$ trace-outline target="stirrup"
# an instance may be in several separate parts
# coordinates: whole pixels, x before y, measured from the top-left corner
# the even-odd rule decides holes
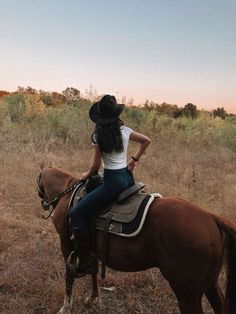
[[[72,251],[69,256],[66,262],[66,265],[71,275],[72,275],[77,278],[83,277],[84,276],[88,274],[86,273],[81,273],[76,270],[79,269],[79,257],[76,253],[75,251]]]
[[[69,256],[66,263],[68,269],[71,275],[76,276],[74,277],[78,278],[82,277],[86,275],[91,275],[93,272],[92,260],[91,262],[91,266],[90,270],[88,267],[88,271],[82,272],[79,271],[80,267],[80,259],[76,252],[77,251],[72,251]]]

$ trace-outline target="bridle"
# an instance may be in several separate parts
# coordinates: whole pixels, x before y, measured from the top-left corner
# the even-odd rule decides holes
[[[46,217],[42,215],[43,220],[44,219],[48,219],[52,214],[57,204],[61,198],[67,194],[75,189],[76,187],[81,186],[84,184],[84,181],[75,182],[75,183],[67,188],[62,192],[58,194],[50,200],[47,200],[45,197],[45,192],[43,188],[44,187],[40,188],[40,183],[42,175],[42,172],[38,175],[37,180],[37,186],[36,190],[41,201],[41,207],[45,210],[50,211],[48,215]]]

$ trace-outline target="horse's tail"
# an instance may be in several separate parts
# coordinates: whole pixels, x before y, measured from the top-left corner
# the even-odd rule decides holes
[[[226,240],[225,244],[226,254],[226,281],[225,304],[225,314],[236,314],[236,297],[235,299],[236,293],[236,226],[229,221],[221,217],[216,216],[212,215],[217,225],[221,231],[225,234]]]

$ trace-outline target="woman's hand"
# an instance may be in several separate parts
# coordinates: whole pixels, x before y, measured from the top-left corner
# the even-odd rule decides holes
[[[81,174],[80,179],[81,181],[85,181],[88,177],[88,172],[85,172]]]
[[[133,172],[134,168],[136,167],[136,163],[135,160],[134,160],[131,158],[128,163],[128,166],[129,170]]]

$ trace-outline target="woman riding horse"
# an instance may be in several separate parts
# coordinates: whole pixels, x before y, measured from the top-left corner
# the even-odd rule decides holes
[[[151,141],[147,136],[136,132],[123,124],[119,117],[124,108],[124,104],[118,104],[115,97],[110,95],[106,95],[98,102],[94,103],[89,112],[90,119],[96,124],[95,129],[92,135],[92,142],[94,149],[93,161],[88,171],[81,175],[80,180],[84,180],[97,173],[101,166],[102,160],[104,165],[104,183],[89,193],[76,205],[69,211],[70,219],[70,223],[72,227],[75,240],[75,245],[73,254],[79,257],[79,265],[76,269],[76,258],[71,259],[70,263],[71,269],[78,276],[95,273],[94,264],[89,249],[89,239],[88,222],[91,217],[96,214],[97,210],[105,207],[117,199],[118,195],[124,190],[134,184],[132,172],[135,167],[137,162],[146,150]],[[136,152],[127,163],[127,151],[129,140],[136,142],[140,144]]]
[[[207,298],[215,314],[236,314],[236,226],[222,217],[217,216],[183,199],[172,197],[154,198],[149,210],[142,229],[138,235],[130,238],[122,237],[109,233],[106,265],[114,270],[129,272],[135,272],[157,267],[168,282],[177,299],[181,314],[203,314],[201,301],[204,294]],[[73,249],[73,242],[67,233],[67,220],[72,188],[78,182],[78,178],[59,168],[42,166],[40,175],[38,177],[38,193],[42,203],[48,205],[52,204],[53,212],[53,223],[60,237],[61,247],[66,266],[65,295],[64,304],[58,313],[63,314],[72,313],[72,292],[74,280],[77,276],[69,270],[68,259]],[[92,275],[92,294],[85,299],[86,304],[95,304],[100,301],[99,287],[97,277],[98,269]],[[96,244],[92,251],[96,254],[97,258],[103,260],[103,231],[96,230]],[[225,295],[221,291],[218,282],[219,275],[224,261],[226,266],[225,287]]]

